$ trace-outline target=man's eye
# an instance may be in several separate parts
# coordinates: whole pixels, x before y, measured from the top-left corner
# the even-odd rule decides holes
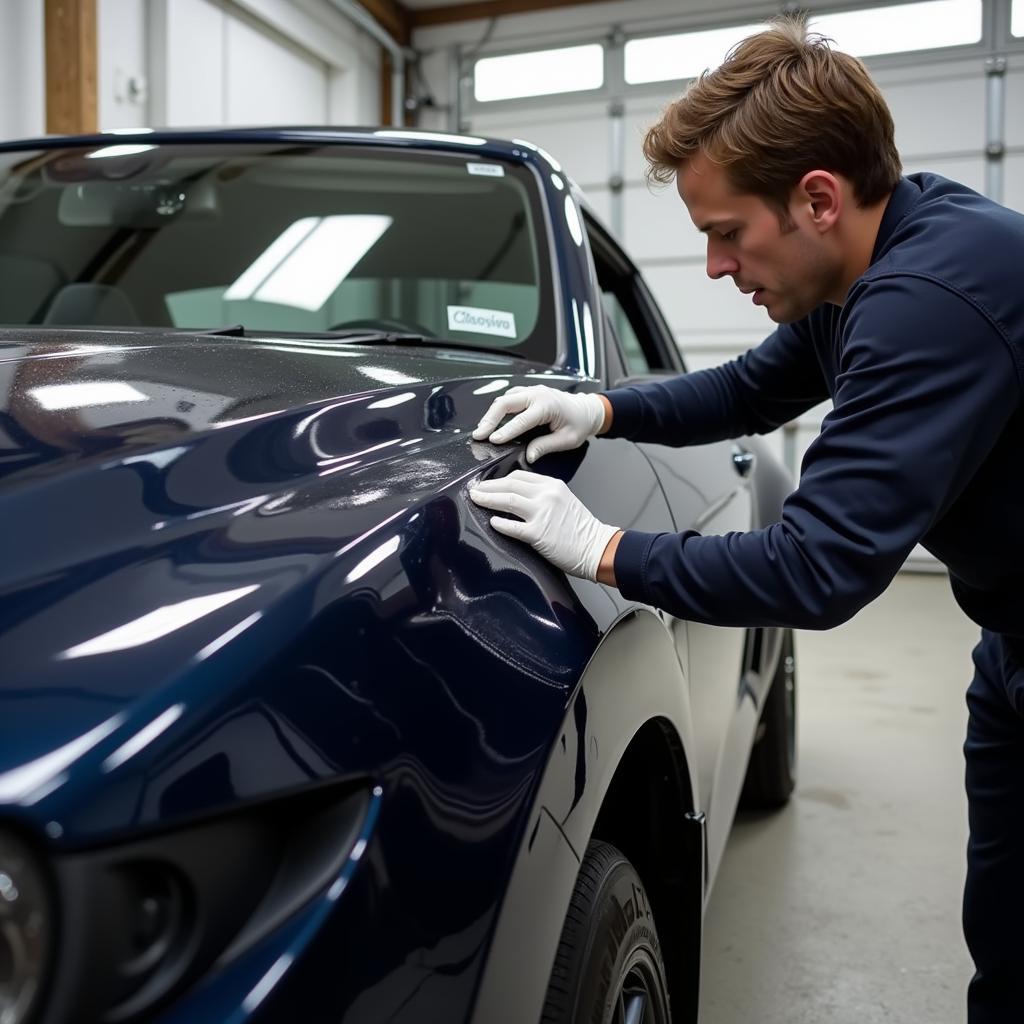
[[[734,240],[738,234],[738,229],[734,229],[721,235],[724,240],[730,241]]]

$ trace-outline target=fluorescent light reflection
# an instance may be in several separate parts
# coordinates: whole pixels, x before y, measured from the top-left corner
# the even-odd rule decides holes
[[[57,786],[50,785],[66,768],[112,733],[122,724],[123,716],[119,714],[101,723],[85,734],[44,756],[0,775],[0,802],[7,803],[19,800],[31,803]],[[45,787],[45,793],[39,793]]]
[[[158,469],[164,468],[188,451],[187,447],[180,446],[141,455],[127,457],[121,460],[119,464],[123,466],[135,464],[149,464]]]
[[[505,379],[500,379],[489,382],[471,392],[475,395],[479,395],[491,393],[505,389],[509,386],[510,381]]]
[[[225,592],[190,599],[161,607],[131,622],[62,652],[58,657],[63,660],[111,652],[136,647],[163,637],[219,609],[252,593],[258,589],[258,584]]]
[[[596,357],[596,349],[593,320],[589,303],[584,300],[583,313],[583,329],[586,360],[583,368],[586,373],[592,375],[595,369]]]
[[[583,343],[583,339],[581,331],[579,309],[576,299],[572,299],[572,306],[576,343],[580,369],[582,370],[585,362]]]
[[[29,393],[40,406],[49,411],[134,402],[147,401],[149,396],[124,382],[95,381],[56,385],[44,385],[29,389]]]
[[[257,611],[244,619],[198,652],[195,658],[196,662],[204,660],[220,649],[247,629],[262,617],[262,612]]]
[[[419,378],[415,378],[389,368],[368,365],[360,367],[360,371],[366,376],[385,384],[395,386],[416,384],[423,383]],[[441,389],[435,387],[435,391]]]
[[[322,218],[304,218],[291,225],[223,294],[229,301],[250,299],[287,305],[311,311],[319,310],[339,285],[393,223],[393,218],[383,215],[335,215]]]
[[[97,159],[128,156],[140,154],[157,148],[151,144],[142,144],[136,145],[127,144],[121,145],[109,146],[86,155],[88,159]]]
[[[293,961],[293,955],[286,953],[277,960],[245,998],[242,1005],[243,1011],[250,1014],[259,1006],[284,974]]]
[[[316,217],[308,217],[296,221],[283,232],[224,293],[224,300],[242,300],[250,298],[259,287],[311,232],[321,220]]]
[[[575,243],[578,247],[582,247],[583,241],[583,231],[579,216],[574,199],[569,193],[565,198],[565,216],[570,233]]]
[[[180,718],[185,708],[185,704],[176,704],[169,708],[130,738],[109,756],[104,761],[101,767],[103,772],[110,772],[128,760],[152,742],[176,721]]]
[[[364,576],[379,564],[395,553],[396,553],[400,545],[400,537],[396,535],[380,545],[372,552],[363,559],[349,572],[345,578],[346,583],[352,582]]]
[[[394,130],[379,130],[374,132],[375,136],[383,138],[402,139],[417,141],[434,141],[443,143],[476,146],[484,145],[487,140],[477,137],[456,135],[452,134],[412,131]]]
[[[378,400],[367,405],[366,409],[390,408],[407,402],[416,398],[417,394],[414,392],[406,392],[387,398]]]

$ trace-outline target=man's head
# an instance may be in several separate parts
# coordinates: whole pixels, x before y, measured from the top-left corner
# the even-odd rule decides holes
[[[842,302],[849,285],[867,266],[882,210],[901,174],[891,114],[860,60],[832,50],[821,37],[808,37],[801,22],[782,18],[768,30],[740,42],[718,69],[703,74],[648,132],[644,144],[651,180],[675,183],[693,221],[708,237],[708,274],[714,278],[729,276],[779,323],[796,320],[824,301]]]

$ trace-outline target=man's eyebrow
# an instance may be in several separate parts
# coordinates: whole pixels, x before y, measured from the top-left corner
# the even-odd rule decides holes
[[[703,225],[698,226],[698,231],[702,233],[706,233],[711,230],[720,226],[720,225],[733,222],[733,218],[726,218],[721,220],[715,220],[707,222]]]

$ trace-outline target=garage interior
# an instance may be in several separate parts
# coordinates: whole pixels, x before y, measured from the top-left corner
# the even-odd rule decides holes
[[[653,191],[646,185],[640,145],[644,130],[685,87],[677,66],[690,60],[692,75],[722,59],[729,46],[783,8],[776,3],[697,0],[40,0],[6,0],[0,13],[0,139],[147,126],[376,125],[527,140],[553,154],[630,252],[652,287],[691,370],[716,365],[739,354],[770,331],[770,320],[726,282],[711,282],[704,272],[704,242],[671,189]],[[956,1024],[971,967],[959,926],[967,831],[961,748],[967,715],[963,701],[977,629],[954,604],[943,568],[919,547],[886,593],[849,623],[825,634],[800,633],[799,782],[792,802],[778,814],[739,813],[707,912],[700,1020],[715,1024],[839,1023]],[[1024,211],[1024,0],[816,0],[806,5],[812,25],[864,59],[892,109],[905,173],[926,169],[955,179],[1016,210]],[[828,409],[823,404],[768,439],[794,476]],[[532,66],[529,59],[552,51],[559,56]]]

